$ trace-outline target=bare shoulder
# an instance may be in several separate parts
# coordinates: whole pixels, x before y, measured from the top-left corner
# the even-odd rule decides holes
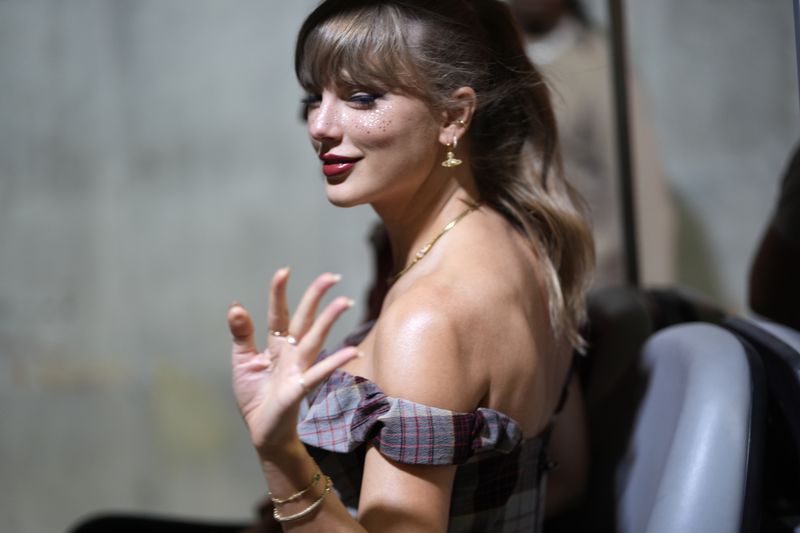
[[[474,409],[484,395],[488,385],[484,376],[472,371],[469,347],[465,345],[464,334],[477,311],[468,297],[447,283],[443,283],[434,276],[421,281],[400,296],[384,310],[376,326],[373,359],[375,379],[387,394],[446,409],[465,411]]]
[[[550,327],[546,291],[535,253],[522,236],[496,213],[490,212],[465,219],[443,244],[421,262],[387,302],[376,325],[370,351],[370,376],[390,395],[450,410],[469,411],[481,405],[497,409],[521,421],[529,433],[536,432],[550,409],[552,388],[544,384],[561,373],[555,354],[562,352]]]

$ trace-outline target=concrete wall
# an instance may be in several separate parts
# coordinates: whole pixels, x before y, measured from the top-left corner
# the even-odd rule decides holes
[[[318,271],[330,270],[346,276],[337,292],[361,299],[370,270],[366,233],[373,216],[369,208],[338,211],[327,204],[298,113],[301,93],[293,80],[291,57],[295,31],[315,1],[211,0],[0,0],[0,422],[0,510],[5,530],[19,532],[60,531],[82,516],[100,509],[142,510],[200,517],[247,518],[265,488],[230,395],[224,315],[229,301],[239,299],[262,317],[268,279],[274,268],[294,266],[293,298]],[[683,206],[682,279],[733,307],[743,309],[748,260],[773,203],[780,170],[799,133],[790,2],[737,0],[710,2],[639,0],[631,10],[633,55],[651,102],[674,195]],[[362,310],[355,309],[334,334],[338,336],[355,323]]]
[[[345,274],[337,293],[361,299],[370,267],[366,238],[371,209],[337,210],[323,196],[320,171],[299,118],[301,92],[292,73],[293,36],[314,2],[181,0],[123,1],[93,0],[0,0],[0,419],[3,425],[0,441],[0,515],[8,532],[60,531],[80,516],[98,509],[151,510],[210,517],[248,517],[265,487],[230,393],[229,344],[225,316],[229,302],[236,298],[264,317],[268,282],[273,270],[289,264],[294,268],[293,299],[315,274],[328,270]],[[355,308],[335,336],[350,328],[363,310]]]
[[[674,198],[680,213],[679,281],[707,293],[732,310],[746,311],[747,276],[751,258],[775,203],[779,179],[800,136],[792,2],[778,0],[756,1],[636,0],[628,3],[632,61],[650,99],[651,108]]]

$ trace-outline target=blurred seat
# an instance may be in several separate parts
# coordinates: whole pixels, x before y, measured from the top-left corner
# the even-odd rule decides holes
[[[578,368],[583,390],[589,446],[589,471],[583,504],[575,511],[550,518],[545,524],[545,533],[571,533],[575,531],[614,531],[616,521],[614,487],[616,465],[620,462],[630,436],[635,413],[644,391],[644,384],[638,364],[641,348],[654,331],[647,299],[641,291],[630,287],[621,286],[598,289],[589,294],[587,303],[588,325],[586,336],[589,347],[586,356],[580,359]]]
[[[766,403],[765,376],[758,356],[730,332],[712,324],[693,323],[669,327],[648,339],[639,365],[646,384],[644,394],[635,417],[632,434],[624,457],[617,467],[616,488],[616,531],[662,533],[682,531],[700,531],[708,533],[738,533],[758,530],[763,437]]]
[[[683,324],[695,320],[719,323],[726,315],[702,297],[677,288],[646,290],[628,287],[614,287],[592,292],[588,301],[589,327],[586,333],[589,344],[588,356],[580,362],[590,446],[590,472],[583,505],[573,512],[550,519],[544,526],[547,533],[582,531],[756,531],[760,506],[758,500],[763,441],[765,398],[763,369],[755,352],[730,333],[711,324]],[[738,471],[747,473],[715,497],[692,489],[716,477],[713,446],[720,449],[718,461],[743,461]],[[714,513],[726,490],[739,491],[738,512],[726,504],[727,527]],[[685,525],[704,516],[700,510],[706,507],[717,527]],[[675,497],[675,491],[697,498],[693,508]],[[714,409],[725,416],[719,420],[705,420]],[[676,483],[681,480],[691,485],[678,489]],[[739,444],[727,443],[732,436]],[[671,522],[661,520],[669,515]]]
[[[768,412],[766,434],[765,482],[763,503],[764,531],[777,532],[800,532],[800,332],[779,324],[765,320],[731,317],[721,324],[756,349],[764,365],[768,394]]]

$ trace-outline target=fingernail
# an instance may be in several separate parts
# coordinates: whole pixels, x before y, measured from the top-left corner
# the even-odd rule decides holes
[[[290,272],[290,267],[288,266],[281,268],[279,271],[281,275],[288,275]]]
[[[240,306],[241,306],[240,302],[238,300],[234,300],[230,303],[229,308],[229,310],[235,307]]]
[[[363,358],[365,355],[363,351],[359,350],[357,350],[356,355],[359,358]]]
[[[346,299],[346,305],[349,309],[350,308],[354,306],[356,302],[352,299],[348,299],[350,298]]]
[[[340,274],[331,274],[330,276],[331,280],[337,283],[342,280],[342,275]]]

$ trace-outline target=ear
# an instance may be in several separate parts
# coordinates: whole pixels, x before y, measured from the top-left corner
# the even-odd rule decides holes
[[[451,94],[450,100],[452,104],[450,110],[444,113],[444,120],[439,132],[439,142],[444,145],[452,144],[454,139],[461,139],[466,133],[468,129],[477,104],[476,92],[470,87],[460,87]]]

